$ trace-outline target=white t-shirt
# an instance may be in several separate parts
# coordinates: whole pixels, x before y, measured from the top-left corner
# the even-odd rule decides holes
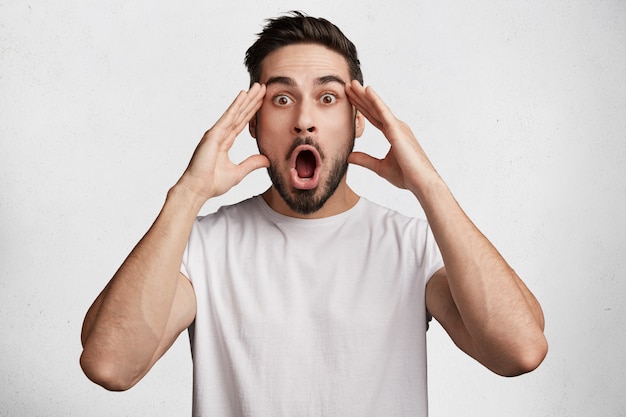
[[[351,210],[332,217],[310,220],[297,219],[277,214],[258,196],[198,219],[193,227],[181,270],[192,282],[197,300],[196,320],[190,328],[194,373],[193,416],[321,416],[325,417],[372,416],[427,416],[425,284],[443,264],[440,253],[426,221],[407,217],[362,198]]]

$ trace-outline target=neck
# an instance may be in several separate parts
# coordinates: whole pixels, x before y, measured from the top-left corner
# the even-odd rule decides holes
[[[272,185],[262,196],[265,201],[272,209],[280,214],[295,218],[308,219],[318,219],[333,216],[344,212],[354,207],[359,200],[359,196],[348,186],[344,180],[338,187],[333,195],[329,198],[321,209],[313,213],[307,214],[302,214],[294,211],[287,205],[278,192]]]

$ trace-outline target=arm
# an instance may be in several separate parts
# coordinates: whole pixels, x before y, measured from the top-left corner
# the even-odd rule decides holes
[[[424,210],[446,265],[432,277],[426,288],[426,304],[429,311],[442,325],[460,348],[497,374],[512,376],[531,371],[539,365],[547,353],[547,343],[543,333],[544,321],[540,305],[532,294],[494,247],[465,214],[430,162],[408,126],[397,119],[371,88],[364,89],[358,82],[354,81],[345,88],[352,103],[383,133],[392,146],[384,159],[378,159],[363,153],[356,152],[351,155],[350,162],[370,169],[400,188],[408,189],[416,196]]]
[[[235,139],[260,107],[266,87],[256,84],[247,92],[241,92],[221,118],[202,138],[187,169],[175,186],[170,189],[163,208],[152,226],[132,251],[86,314],[81,337],[83,349],[80,361],[85,374],[92,380],[110,390],[125,390],[137,383],[173,343],[180,333],[192,323],[196,312],[195,296],[191,284],[179,271],[184,251],[195,219],[204,203],[210,198],[223,194],[254,170],[269,165],[269,161],[263,155],[253,155],[238,165],[231,162],[227,154]]]

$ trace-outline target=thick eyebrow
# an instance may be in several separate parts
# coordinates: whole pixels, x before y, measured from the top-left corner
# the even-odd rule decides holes
[[[284,76],[276,76],[274,77],[270,77],[265,83],[266,86],[269,86],[273,84],[279,84],[284,85],[290,87],[294,87],[296,86],[296,82],[292,78]]]
[[[346,82],[340,77],[336,75],[329,75],[318,78],[315,82],[316,85],[325,85],[331,83],[338,83],[345,86]]]
[[[265,82],[265,86],[269,86],[273,84],[280,84],[289,87],[296,87],[297,84],[293,78],[285,76],[277,76],[271,77]],[[327,75],[317,78],[315,81],[315,85],[319,86],[328,84],[333,83],[337,83],[345,86],[346,82],[339,76],[335,75]]]

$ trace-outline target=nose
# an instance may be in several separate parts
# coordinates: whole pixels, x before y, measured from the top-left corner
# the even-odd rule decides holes
[[[298,135],[306,132],[311,133],[315,133],[317,129],[314,120],[314,110],[310,104],[300,102],[297,108],[293,130]]]

